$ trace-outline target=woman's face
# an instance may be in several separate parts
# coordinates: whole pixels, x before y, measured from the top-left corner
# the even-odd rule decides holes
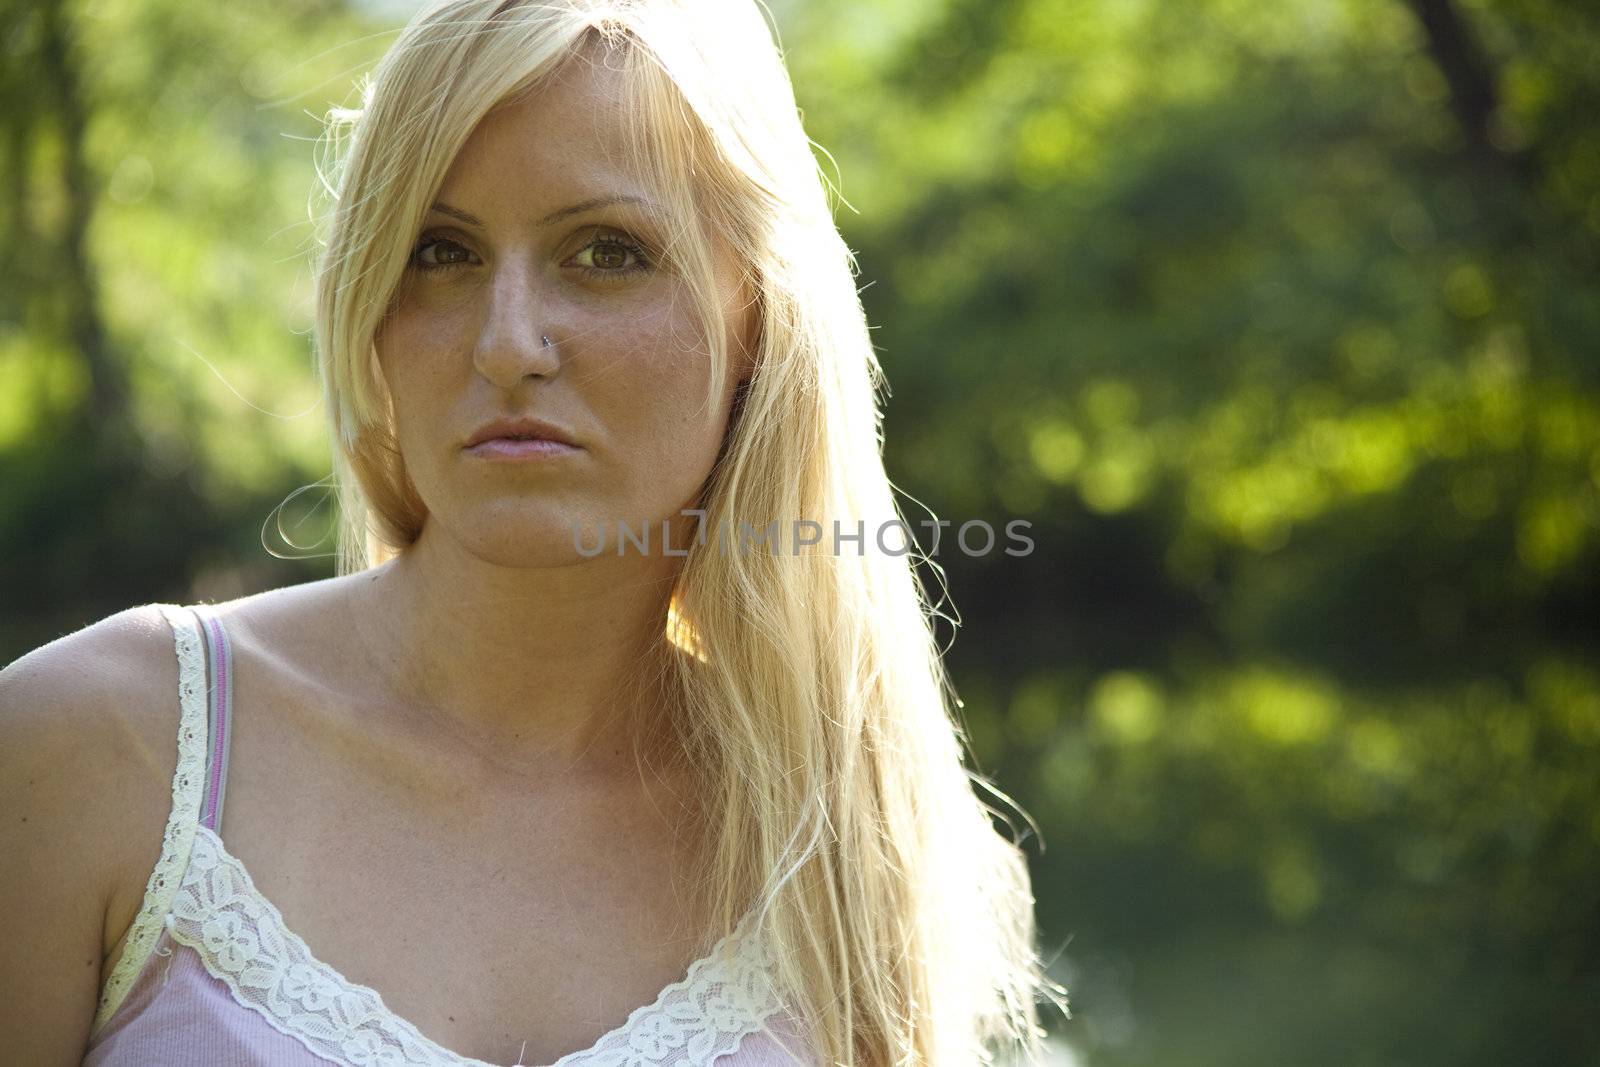
[[[603,65],[576,61],[533,94],[493,112],[475,129],[453,163],[419,236],[403,281],[375,340],[379,363],[391,392],[403,462],[429,512],[427,537],[446,535],[476,556],[508,567],[582,559],[573,543],[575,524],[590,549],[604,528],[606,553],[616,554],[618,522],[637,532],[649,523],[651,554],[660,554],[661,521],[692,505],[722,446],[736,383],[746,375],[753,311],[730,250],[716,247],[718,289],[729,321],[727,375],[705,396],[711,357],[685,281],[662,267],[656,251],[666,238],[666,219],[639,182],[617,168],[624,151],[620,83]],[[535,460],[497,461],[465,447],[476,430],[491,418],[524,416],[544,420],[564,430],[576,448]]]

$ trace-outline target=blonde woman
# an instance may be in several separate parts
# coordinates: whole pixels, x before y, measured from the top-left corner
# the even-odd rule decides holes
[[[0,1057],[25,1065],[475,1065],[686,1067],[816,1064],[969,1066],[1008,1051],[1040,1059],[1035,999],[1060,995],[1036,959],[1027,868],[977,795],[910,557],[882,549],[879,527],[898,515],[879,452],[876,366],[851,269],[767,19],[750,0],[455,0],[429,5],[404,29],[352,110],[331,115],[328,222],[319,270],[316,336],[344,522],[337,577],[220,603],[131,608],[31,653],[2,673],[5,867]]]

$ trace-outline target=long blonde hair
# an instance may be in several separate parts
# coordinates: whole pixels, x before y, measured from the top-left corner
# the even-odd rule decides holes
[[[711,536],[692,544],[672,591],[660,665],[673,694],[675,748],[698,782],[700,810],[714,813],[704,881],[712,915],[729,931],[755,900],[776,955],[778,985],[831,1065],[965,1067],[1010,1051],[1040,1062],[1043,1032],[1034,1019],[1036,1002],[1067,993],[1046,978],[1034,944],[1033,898],[1024,856],[994,825],[974,786],[1005,796],[963,764],[964,735],[914,566],[923,557],[876,550],[881,523],[902,518],[881,458],[880,395],[884,384],[855,284],[856,262],[834,225],[828,186],[803,128],[774,34],[756,0],[437,0],[413,17],[362,88],[360,106],[330,111],[321,174],[330,200],[317,275],[316,343],[341,508],[338,571],[357,572],[402,552],[419,534],[427,509],[404,471],[374,341],[432,199],[469,134],[490,109],[541,83],[564,62],[595,53],[624,74],[628,95],[630,168],[650,179],[676,222],[669,256],[694,297],[712,349],[714,382],[728,359],[708,242],[720,238],[739,251],[757,304],[758,344],[718,461],[702,492],[705,528],[738,530],[740,521],[815,518],[826,531],[816,550],[791,554],[728,552]],[[834,542],[831,521],[864,539]]]

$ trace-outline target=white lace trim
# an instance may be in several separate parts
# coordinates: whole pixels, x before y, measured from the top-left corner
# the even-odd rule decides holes
[[[187,870],[166,923],[173,939],[196,950],[208,972],[226,984],[236,1001],[315,1053],[346,1067],[496,1067],[483,1061],[459,1056],[424,1037],[413,1025],[391,1012],[375,990],[352,982],[313,956],[304,942],[286,926],[278,909],[255,888],[246,868],[207,827],[198,826]],[[705,956],[691,964],[684,979],[664,988],[653,1003],[634,1010],[627,1020],[587,1049],[565,1055],[551,1067],[703,1067],[728,1053],[782,1007],[772,984],[762,940],[749,936],[755,913],[750,913]]]
[[[122,1003],[152,951],[188,863],[198,821],[205,767],[207,723],[205,661],[199,632],[191,614],[180,606],[163,604],[157,606],[172,629],[179,666],[180,719],[177,762],[172,784],[172,804],[158,861],[150,874],[140,909],[129,928],[122,953],[104,985],[91,1032],[97,1032]]]

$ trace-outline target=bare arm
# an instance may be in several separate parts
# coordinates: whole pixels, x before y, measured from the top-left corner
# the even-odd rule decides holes
[[[127,902],[140,864],[158,855],[165,812],[160,782],[163,758],[169,777],[176,758],[157,746],[158,732],[169,724],[176,739],[176,667],[170,710],[150,704],[164,663],[150,656],[164,624],[148,608],[125,611],[37,649],[0,671],[0,961],[0,1044],[8,1063],[66,1067],[81,1063],[97,1004],[109,909],[131,915],[139,901]]]

